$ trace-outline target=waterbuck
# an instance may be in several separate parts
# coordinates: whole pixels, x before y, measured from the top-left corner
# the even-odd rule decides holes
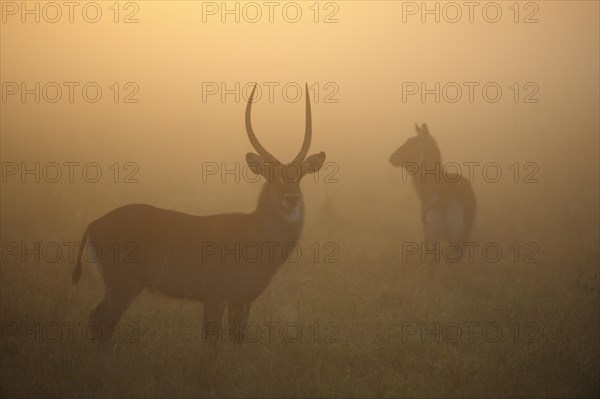
[[[134,244],[130,256],[117,262],[113,256],[104,255],[95,259],[105,287],[105,295],[102,301],[90,314],[90,319],[101,327],[103,338],[108,335],[132,301],[146,288],[173,297],[198,301],[204,304],[203,325],[220,326],[225,307],[229,306],[229,323],[243,329],[246,324],[251,304],[266,288],[271,279],[292,251],[287,251],[282,248],[296,243],[302,231],[304,218],[304,205],[299,183],[304,174],[317,172],[326,160],[324,151],[307,157],[312,135],[310,98],[306,86],[306,125],[302,147],[291,163],[284,165],[266,150],[256,137],[251,124],[251,111],[256,85],[247,103],[245,114],[246,134],[257,153],[247,153],[246,160],[251,171],[265,179],[256,208],[252,213],[233,213],[204,216],[197,216],[141,204],[132,204],[115,209],[89,224],[82,238],[79,255],[72,276],[73,283],[77,283],[81,274],[81,257],[86,245],[103,250],[114,247],[115,243],[122,246]],[[211,330],[209,341],[216,341],[215,330]]]
[[[474,222],[476,213],[476,202],[474,193],[470,182],[462,176],[444,172],[439,148],[429,132],[427,125],[423,123],[421,127],[415,123],[417,135],[409,139],[390,156],[390,163],[396,167],[404,168],[404,173],[412,175],[412,181],[421,202],[421,219],[425,229],[425,239],[427,244],[434,244],[445,240],[459,245],[465,242],[468,238]],[[460,253],[455,256],[460,258]]]

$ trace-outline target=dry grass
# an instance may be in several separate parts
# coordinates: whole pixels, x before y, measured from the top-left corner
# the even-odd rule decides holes
[[[566,200],[558,195],[539,206],[547,188],[540,183],[513,205],[506,200],[526,189],[509,185],[478,192],[481,208],[475,233],[479,241],[498,241],[505,249],[512,241],[536,241],[540,247],[539,264],[515,263],[507,256],[497,263],[438,264],[431,278],[425,266],[413,259],[402,263],[400,242],[420,240],[421,228],[415,214],[416,202],[407,186],[395,186],[386,198],[374,198],[370,189],[356,190],[351,203],[340,200],[351,186],[339,186],[333,196],[339,216],[326,218],[319,213],[319,189],[308,183],[305,188],[309,211],[301,247],[332,241],[340,245],[339,263],[315,263],[307,256],[299,263],[285,265],[251,309],[251,322],[299,323],[304,336],[299,342],[287,343],[280,335],[269,341],[222,346],[215,361],[207,366],[200,332],[202,305],[143,293],[126,313],[121,323],[136,323],[138,343],[119,343],[115,357],[98,352],[96,346],[84,340],[81,333],[72,341],[49,342],[22,331],[9,335],[6,323],[86,322],[88,314],[102,296],[102,284],[92,267],[84,267],[83,280],[76,288],[70,285],[71,264],[65,260],[56,263],[4,262],[0,270],[2,323],[1,397],[134,397],[173,398],[214,396],[227,397],[594,397],[599,393],[598,236],[597,192],[582,193],[576,205],[557,213]],[[76,198],[29,196],[26,204],[3,196],[3,241],[78,241],[87,221],[118,204],[121,198],[97,200],[102,187],[93,187],[97,193],[83,192]],[[402,334],[408,323],[496,323],[503,329],[499,342],[489,342],[478,332],[471,341],[465,335],[455,343],[443,337],[439,343]],[[333,322],[337,328],[334,343],[324,343],[325,333],[316,344],[309,326]],[[513,336],[515,323],[524,328],[539,327],[529,343],[524,330],[517,341]],[[154,200],[175,208],[187,200],[170,196]],[[42,205],[54,199],[57,211],[44,214]],[[187,199],[192,212],[201,213],[205,204],[195,204]],[[74,209],[82,209],[78,220],[73,218]],[[86,208],[77,207],[85,197]]]

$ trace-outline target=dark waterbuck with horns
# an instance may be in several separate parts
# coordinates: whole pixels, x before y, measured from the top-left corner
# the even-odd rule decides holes
[[[140,204],[133,204],[117,208],[89,224],[83,236],[78,260],[72,275],[73,284],[79,280],[81,273],[81,255],[88,242],[92,248],[109,249],[116,244],[134,243],[135,251],[129,262],[115,262],[112,256],[98,257],[96,265],[105,284],[105,295],[102,301],[90,314],[91,321],[100,325],[104,337],[111,331],[132,301],[146,288],[174,297],[198,301],[204,304],[203,325],[219,326],[222,321],[224,310],[228,306],[229,323],[242,327],[246,325],[251,303],[265,290],[271,279],[292,251],[283,251],[282,247],[296,243],[302,231],[304,218],[304,205],[299,181],[305,174],[317,172],[324,164],[325,152],[306,157],[311,143],[312,130],[309,92],[306,86],[306,125],[302,147],[291,163],[283,165],[261,145],[252,128],[251,111],[256,85],[247,104],[245,114],[246,131],[250,142],[258,154],[248,153],[245,158],[251,171],[266,178],[253,213],[237,213],[197,216]],[[244,248],[251,248],[251,255],[243,256],[239,253]]]
[[[469,237],[476,215],[476,199],[470,182],[462,176],[450,173],[442,173],[441,154],[436,142],[430,134],[426,123],[420,127],[415,124],[417,135],[410,138],[391,155],[390,162],[394,166],[404,168],[406,173],[412,174],[412,181],[421,202],[421,220],[425,228],[425,239],[427,243],[432,244],[443,241],[448,241],[459,245],[464,243]]]

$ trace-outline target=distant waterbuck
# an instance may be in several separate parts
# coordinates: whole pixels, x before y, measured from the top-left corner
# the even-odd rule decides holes
[[[282,250],[282,246],[299,241],[303,226],[304,206],[300,183],[302,176],[319,171],[325,160],[324,151],[306,158],[311,142],[312,133],[311,110],[308,87],[306,87],[306,114],[304,140],[300,150],[291,163],[282,164],[261,145],[252,128],[251,111],[256,85],[246,105],[245,118],[246,134],[257,153],[247,153],[246,159],[249,169],[266,180],[259,195],[256,209],[250,213],[231,213],[206,216],[197,216],[141,204],[132,204],[115,209],[89,224],[82,238],[79,256],[72,275],[73,283],[77,283],[81,274],[81,259],[84,248],[107,249],[119,245],[134,244],[129,259],[117,259],[111,256],[96,257],[95,262],[105,285],[105,297],[90,315],[91,321],[99,325],[104,336],[112,330],[132,301],[146,288],[172,297],[192,300],[204,303],[203,325],[219,328],[225,308],[229,307],[228,322],[242,328],[246,325],[251,304],[267,287],[272,277],[287,259],[290,252]],[[215,329],[205,332],[216,339]],[[247,250],[248,254],[239,255],[241,250]]]
[[[426,124],[420,127],[416,124],[416,136],[410,138],[390,156],[390,163],[396,167],[404,168],[406,175],[410,175],[414,186],[421,202],[421,220],[424,225],[426,243],[434,243],[444,241],[448,241],[459,245],[467,240],[470,234],[476,216],[476,202],[474,193],[470,182],[462,176],[443,171],[440,151]]]

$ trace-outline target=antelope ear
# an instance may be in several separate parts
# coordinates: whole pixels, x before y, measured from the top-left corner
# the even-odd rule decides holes
[[[424,122],[419,128],[418,124],[415,125],[417,133],[417,136],[421,138],[425,138],[429,137],[429,133],[427,125]]]
[[[257,175],[261,175],[266,178],[267,176],[267,170],[264,159],[257,154],[253,153],[246,153],[246,161],[251,171]]]
[[[322,167],[324,163],[326,156],[325,152],[319,152],[321,153],[311,155],[304,160],[302,164],[302,171],[303,175],[310,173],[315,173],[319,171]]]

